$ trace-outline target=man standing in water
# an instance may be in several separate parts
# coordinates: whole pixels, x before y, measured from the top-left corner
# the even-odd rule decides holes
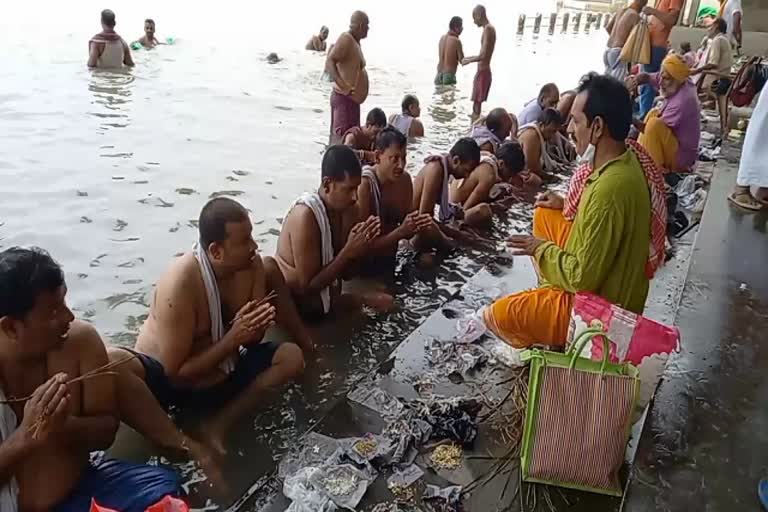
[[[327,26],[322,26],[318,35],[314,35],[308,42],[305,48],[306,50],[313,51],[322,52],[326,51],[327,41],[329,34],[329,30]]]
[[[483,29],[481,40],[481,47],[479,55],[465,58],[461,61],[463,65],[474,63],[478,64],[477,71],[474,79],[472,96],[473,106],[472,122],[480,117],[483,102],[487,100],[492,80],[492,76],[490,64],[495,47],[496,39],[496,31],[494,26],[489,23],[485,7],[481,5],[477,5],[472,12],[473,20],[477,26]]]
[[[463,48],[460,38],[459,38],[463,30],[463,19],[455,15],[449,22],[449,30],[446,34],[442,36],[439,42],[439,61],[435,81],[435,85],[439,86],[456,85],[456,72],[459,64],[464,58]]]
[[[132,67],[134,64],[129,47],[125,40],[115,32],[114,28],[116,24],[115,15],[113,11],[106,9],[101,12],[101,17],[102,31],[91,38],[89,45],[89,52],[88,67],[93,68],[119,68],[125,66]]]
[[[367,14],[361,11],[355,11],[352,15],[350,22],[350,29],[340,35],[336,43],[329,52],[326,62],[326,71],[334,82],[334,87],[331,96],[331,137],[333,142],[338,142],[347,130],[360,125],[360,106],[367,98],[369,90],[369,84],[365,60],[360,43],[362,39],[367,37],[369,29],[369,20]]]
[[[236,421],[252,410],[272,392],[301,374],[305,365],[302,350],[295,343],[277,343],[270,329],[276,322],[285,327],[299,346],[307,352],[312,350],[312,343],[297,313],[279,268],[273,258],[260,256],[252,236],[252,226],[247,210],[234,200],[221,197],[208,201],[199,215],[199,241],[191,251],[176,259],[157,283],[149,314],[139,334],[134,352],[139,358],[121,367],[142,380],[163,407],[210,407],[217,411],[203,424],[202,433],[212,448],[221,454],[226,453],[224,438]],[[138,396],[144,387],[137,384],[135,404],[141,404],[147,411],[145,418],[150,418],[150,400]],[[125,349],[114,349],[111,354],[113,361],[124,357]],[[131,425],[141,432],[152,431],[151,425]],[[122,416],[136,419],[136,415],[121,410]]]

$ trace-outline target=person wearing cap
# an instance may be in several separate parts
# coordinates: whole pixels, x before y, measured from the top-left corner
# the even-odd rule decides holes
[[[663,60],[660,73],[641,73],[628,79],[630,88],[640,85],[649,85],[661,95],[663,102],[646,115],[644,121],[636,121],[635,125],[641,133],[638,141],[648,152],[657,164],[666,172],[686,171],[691,169],[697,159],[700,135],[700,115],[701,109],[695,85],[689,79],[691,70],[682,57],[672,53]]]

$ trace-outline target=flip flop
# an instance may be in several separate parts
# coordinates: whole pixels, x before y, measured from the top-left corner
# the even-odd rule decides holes
[[[763,507],[768,512],[768,479],[762,479],[758,485],[758,496]]]
[[[766,206],[752,197],[750,193],[746,192],[740,192],[738,193],[732,193],[728,196],[728,200],[737,206],[747,210],[754,211],[758,211],[763,209]]]

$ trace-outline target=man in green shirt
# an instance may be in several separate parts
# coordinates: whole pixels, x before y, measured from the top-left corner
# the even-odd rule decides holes
[[[592,292],[621,307],[639,313],[643,310],[649,287],[648,263],[651,237],[651,195],[647,178],[635,152],[625,144],[632,118],[631,99],[623,84],[610,77],[591,74],[582,81],[574,103],[569,131],[574,135],[581,160],[590,162],[593,170],[584,183],[572,223],[562,213],[567,200],[551,192],[544,193],[537,201],[532,235],[515,235],[507,242],[516,255],[532,255],[540,277],[540,288],[501,298],[484,311],[485,322],[493,332],[516,348],[523,348],[533,344],[562,345],[566,342],[573,297],[576,292]]]

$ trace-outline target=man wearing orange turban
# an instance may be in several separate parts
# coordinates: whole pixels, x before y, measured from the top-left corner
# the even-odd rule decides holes
[[[636,122],[637,127],[641,132],[639,142],[665,172],[690,171],[697,160],[700,135],[700,115],[701,109],[694,84],[689,79],[691,70],[683,58],[675,54],[670,54],[663,60],[660,72],[653,74],[641,73],[630,79],[630,84],[648,84],[661,94],[661,105],[649,111],[643,122]]]

